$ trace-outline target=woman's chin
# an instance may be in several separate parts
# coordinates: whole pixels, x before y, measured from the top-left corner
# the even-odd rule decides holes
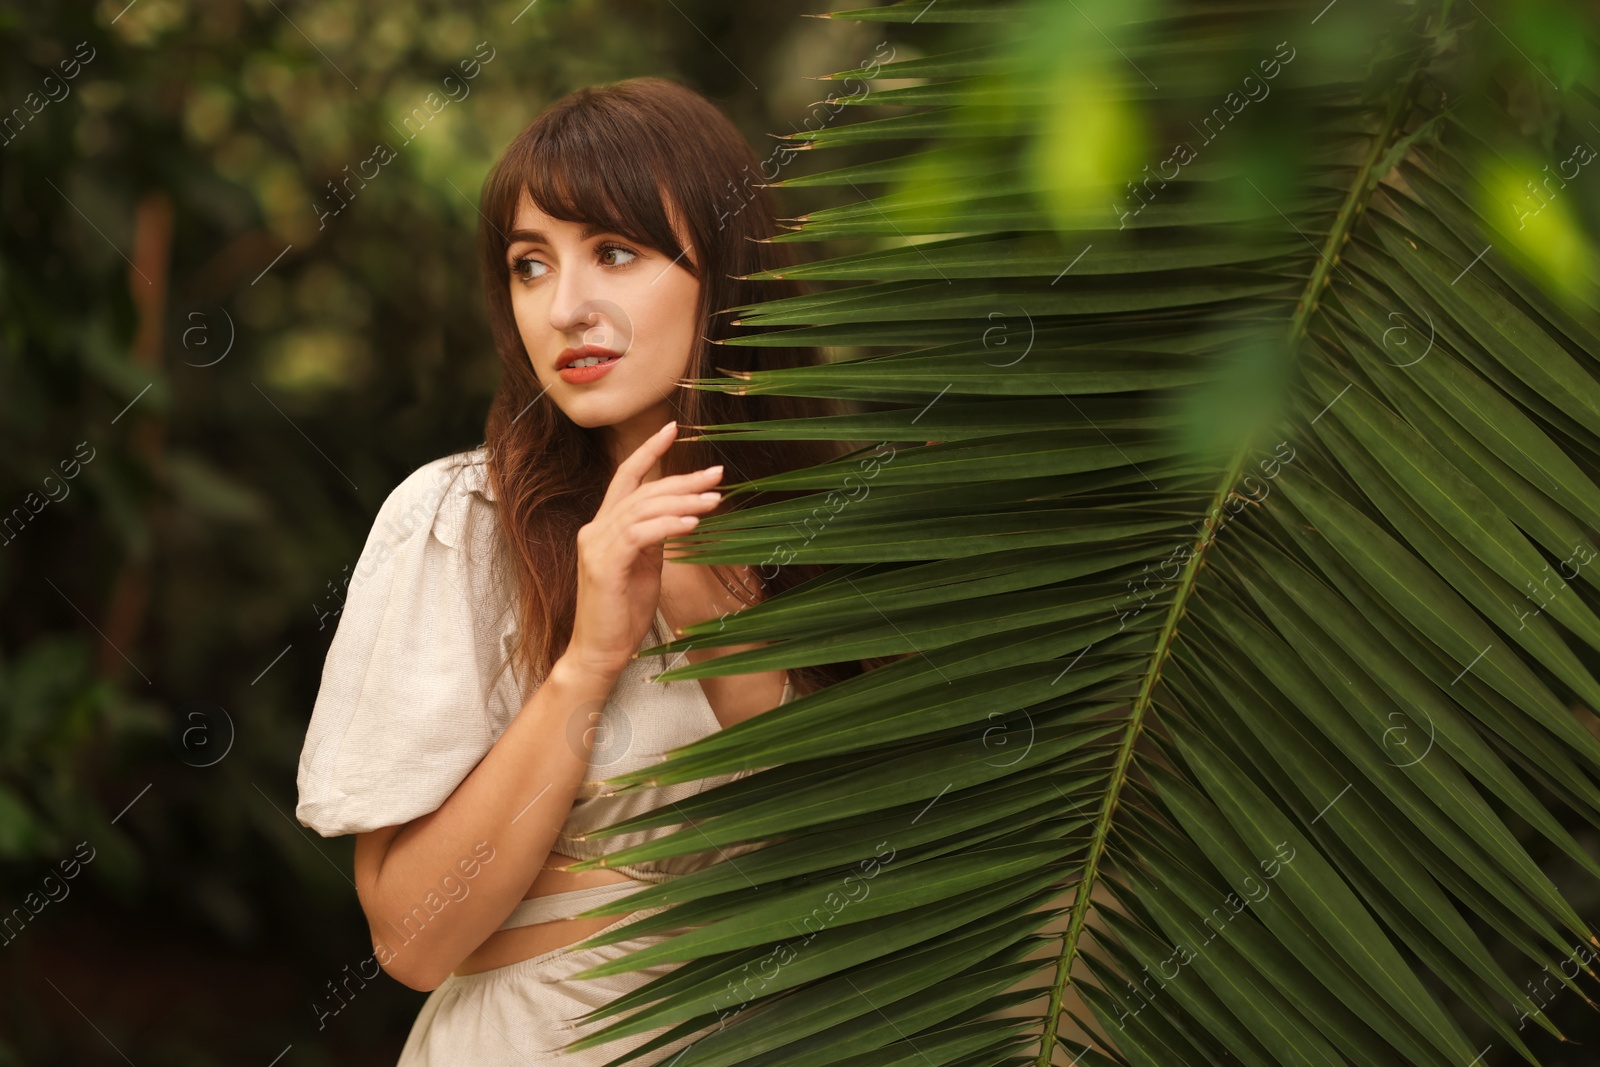
[[[616,426],[636,418],[653,405],[642,401],[636,404],[620,402],[614,398],[580,398],[575,402],[569,397],[569,402],[558,405],[571,422],[583,428],[594,430]]]

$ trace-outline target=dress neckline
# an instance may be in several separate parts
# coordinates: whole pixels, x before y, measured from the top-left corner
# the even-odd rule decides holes
[[[692,685],[697,698],[696,702],[703,710],[705,718],[711,726],[709,733],[714,733],[729,728],[723,724],[713,708],[699,679],[683,679],[682,681]],[[672,631],[658,605],[655,614],[655,620],[662,643],[667,643],[673,639]],[[786,673],[783,691],[778,707],[788,703],[793,699],[793,684]],[[665,664],[663,670],[676,665],[678,661],[685,659],[687,654],[680,651],[673,661],[667,662],[664,653],[661,657]]]

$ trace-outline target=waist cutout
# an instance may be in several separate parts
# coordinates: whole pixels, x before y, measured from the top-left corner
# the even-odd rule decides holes
[[[595,885],[575,890],[542,895],[520,901],[497,930],[505,930],[554,920],[571,918],[586,910],[627,896],[653,883],[630,879],[625,881]]]

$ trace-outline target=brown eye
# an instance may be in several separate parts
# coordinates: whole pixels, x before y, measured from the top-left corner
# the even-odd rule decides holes
[[[605,262],[605,256],[609,253],[616,252],[631,258],[619,262],[613,261],[605,263],[609,266],[625,266],[632,262],[639,254],[621,245],[609,244],[601,246],[600,253],[603,262]]]
[[[529,257],[522,257],[513,261],[510,268],[512,276],[525,282],[534,281],[543,274],[531,274],[525,269],[536,265],[541,267],[545,265]]]

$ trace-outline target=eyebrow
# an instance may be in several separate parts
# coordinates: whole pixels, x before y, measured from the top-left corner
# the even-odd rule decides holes
[[[541,230],[516,229],[509,232],[508,236],[508,243],[513,243],[519,240],[547,244],[551,243],[547,234]],[[600,234],[614,232],[606,226],[596,223],[587,223],[582,228],[579,236],[581,240],[587,240]]]

